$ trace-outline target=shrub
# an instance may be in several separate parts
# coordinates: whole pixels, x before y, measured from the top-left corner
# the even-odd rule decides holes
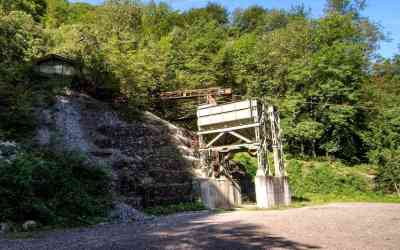
[[[239,153],[234,156],[234,161],[238,162],[241,165],[245,167],[247,174],[248,174],[254,178],[256,175],[258,166],[257,165],[257,160],[255,157],[251,157],[248,153]]]
[[[338,170],[336,167],[328,163],[312,163],[307,167],[299,161],[293,160],[288,162],[288,168],[289,178],[293,195],[300,198],[309,193],[328,195],[334,194],[335,195],[352,195],[370,191],[367,180],[363,177],[359,175]],[[339,167],[343,170],[344,170],[344,167]]]
[[[378,172],[376,179],[378,189],[387,193],[396,192],[400,197],[400,150],[386,150],[383,155],[383,159],[381,164],[379,165]]]
[[[19,223],[28,220],[34,220],[39,222],[44,225],[72,225],[89,224],[99,218],[104,216],[111,204],[110,183],[110,178],[103,170],[96,168],[86,168],[83,163],[84,159],[70,154],[63,155],[48,153],[24,153],[18,155],[14,161],[10,162],[0,161],[0,181],[1,185],[0,194],[0,221],[11,221]]]

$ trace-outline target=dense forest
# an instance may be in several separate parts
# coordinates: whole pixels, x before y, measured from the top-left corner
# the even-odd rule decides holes
[[[338,0],[327,0],[323,16],[315,18],[305,6],[293,6],[290,10],[272,9],[256,6],[230,12],[220,4],[210,3],[203,8],[196,8],[181,12],[173,9],[165,3],[143,2],[132,0],[107,0],[102,4],[71,3],[66,0],[0,0],[0,138],[18,140],[20,135],[34,128],[35,122],[32,110],[43,100],[37,97],[37,92],[44,91],[32,83],[36,81],[30,73],[32,60],[49,53],[61,54],[76,59],[87,71],[87,83],[106,92],[109,97],[124,96],[128,98],[128,105],[141,109],[152,108],[152,94],[163,91],[217,86],[232,87],[236,94],[245,97],[255,97],[279,107],[285,139],[285,150],[289,156],[312,159],[320,157],[339,160],[348,164],[369,163],[379,164],[378,178],[383,190],[390,192],[399,191],[400,175],[400,54],[389,59],[380,57],[377,53],[378,43],[386,38],[382,28],[363,14],[366,1]]]

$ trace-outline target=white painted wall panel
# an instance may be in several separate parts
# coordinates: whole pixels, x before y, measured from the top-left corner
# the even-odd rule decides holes
[[[198,125],[199,127],[235,121],[250,119],[253,120],[258,115],[257,108],[257,100],[245,101],[215,106],[203,108],[200,107],[197,113],[198,115]]]

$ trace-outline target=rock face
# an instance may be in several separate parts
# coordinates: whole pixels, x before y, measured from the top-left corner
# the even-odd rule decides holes
[[[136,208],[187,201],[191,200],[193,196],[191,181],[193,176],[193,168],[198,162],[193,149],[193,143],[194,135],[163,120],[148,112],[144,113],[142,117],[132,122],[127,122],[120,118],[117,112],[108,105],[83,94],[71,93],[69,95],[59,96],[52,110],[45,110],[41,112],[41,125],[37,133],[36,140],[38,144],[57,150],[78,151],[88,156],[88,165],[102,166],[112,170],[114,182],[114,190],[119,201]]]

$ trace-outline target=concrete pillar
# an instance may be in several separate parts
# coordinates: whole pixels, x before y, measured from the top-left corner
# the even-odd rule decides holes
[[[258,168],[257,173],[255,179],[255,185],[256,199],[257,207],[260,208],[269,208],[269,204],[267,194],[267,178],[263,169],[262,168]]]
[[[283,202],[285,206],[289,206],[291,203],[291,194],[289,186],[289,181],[287,176],[284,176],[283,179],[283,190],[284,194],[282,195],[284,195],[283,200],[284,198]]]

